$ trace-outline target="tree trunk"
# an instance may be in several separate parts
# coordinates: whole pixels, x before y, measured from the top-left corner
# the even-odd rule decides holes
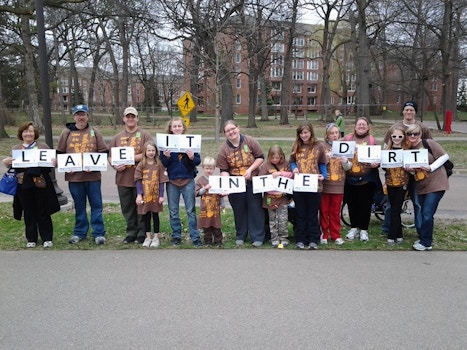
[[[38,96],[37,94],[36,79],[34,59],[34,54],[35,50],[31,43],[31,38],[32,36],[29,25],[29,21],[30,17],[25,15],[21,15],[21,36],[23,41],[24,53],[24,67],[25,71],[26,87],[29,100],[27,111],[29,117],[39,130],[43,131],[44,127],[39,112]]]

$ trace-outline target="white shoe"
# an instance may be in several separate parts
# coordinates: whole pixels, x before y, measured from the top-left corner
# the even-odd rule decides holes
[[[151,238],[145,238],[144,242],[143,242],[142,246],[147,248],[150,247],[151,241],[152,241]]]
[[[51,241],[45,241],[43,244],[44,249],[45,248],[48,248],[53,247],[53,242]]]
[[[321,234],[320,237],[320,244],[327,244],[328,242],[328,240],[323,238],[323,234]]]
[[[36,243],[34,242],[29,242],[26,244],[26,248],[34,248],[36,247]]]
[[[158,248],[160,246],[160,242],[158,238],[156,236],[152,241],[150,247],[153,248]]]
[[[368,232],[365,230],[361,230],[360,233],[360,241],[364,242],[369,241]]]
[[[342,245],[346,242],[341,238],[337,238],[334,243],[337,245]]]
[[[356,228],[351,228],[351,230],[347,233],[346,237],[348,240],[352,240],[357,237],[359,236],[358,229]]]

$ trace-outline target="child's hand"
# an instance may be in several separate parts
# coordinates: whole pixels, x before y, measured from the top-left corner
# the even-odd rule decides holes
[[[135,201],[136,205],[140,205],[144,204],[144,200],[143,202],[142,197],[140,194],[138,194]]]
[[[318,174],[318,181],[321,181],[325,180],[324,176],[322,174]]]
[[[209,184],[205,185],[204,188],[205,190],[209,190],[211,187],[211,185]]]
[[[159,204],[163,204],[165,199],[164,197],[159,197]]]

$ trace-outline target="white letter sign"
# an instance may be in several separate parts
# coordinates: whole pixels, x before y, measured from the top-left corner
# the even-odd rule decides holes
[[[103,153],[83,153],[83,171],[107,171],[107,154]]]
[[[343,156],[347,158],[353,158],[355,150],[355,141],[333,141],[332,144],[332,156],[335,157],[339,157]]]
[[[239,193],[246,192],[246,188],[245,179],[243,176],[209,176],[209,184],[211,187],[208,192],[214,194],[233,193]]]
[[[301,192],[318,192],[318,175],[316,174],[302,174],[298,173],[300,174],[295,174],[294,181],[294,191]]]
[[[403,150],[382,150],[381,153],[381,167],[384,168],[393,168],[402,167],[403,165]]]
[[[363,163],[380,163],[381,161],[381,146],[379,145],[370,145],[372,146],[364,145],[357,145],[358,153],[358,162]]]
[[[409,150],[403,151],[404,155],[403,162],[404,160],[404,165],[405,167],[414,168],[418,168],[429,165],[428,164],[428,150],[426,149],[416,149],[412,150]]]
[[[156,136],[157,145],[160,151],[168,149],[172,152],[179,152],[183,153],[187,150],[190,150],[198,154],[201,150],[201,135],[188,135],[184,134],[180,135],[168,134],[159,134],[159,132]]]
[[[18,150],[12,150],[12,158],[14,158],[12,165],[13,168],[19,168],[38,167],[38,162],[37,158],[38,156],[37,149],[22,149]]]
[[[58,172],[69,172],[82,171],[82,153],[72,153],[68,154],[58,154],[57,157],[57,166]]]
[[[111,164],[112,166],[119,165],[134,165],[135,163],[134,148],[132,147],[112,147],[111,150]]]

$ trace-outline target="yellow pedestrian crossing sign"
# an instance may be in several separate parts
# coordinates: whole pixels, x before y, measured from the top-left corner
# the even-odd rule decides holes
[[[185,93],[177,102],[177,104],[181,113],[183,117],[187,116],[195,107],[195,104],[191,95],[190,92],[185,92]]]

